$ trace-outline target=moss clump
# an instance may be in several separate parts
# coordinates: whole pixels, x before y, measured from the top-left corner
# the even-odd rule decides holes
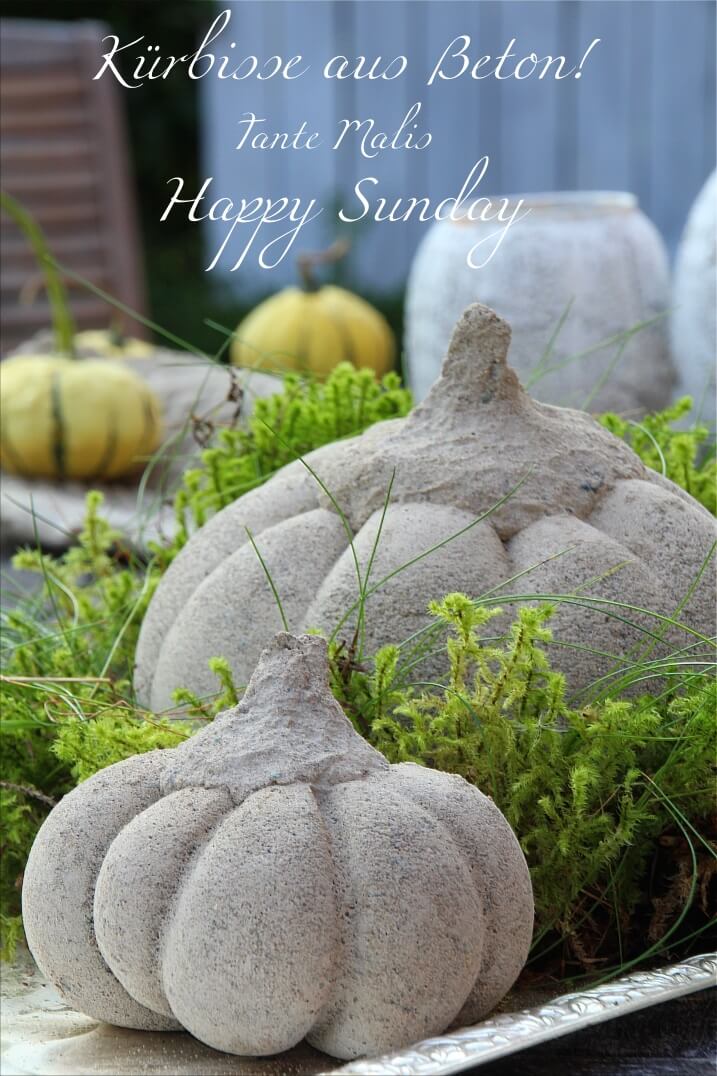
[[[717,456],[714,439],[707,426],[695,425],[688,430],[676,429],[674,425],[691,412],[692,402],[691,397],[683,397],[668,409],[647,416],[638,423],[624,419],[610,412],[600,418],[601,423],[614,434],[627,442],[646,465],[667,477],[689,493],[712,513],[717,515]]]
[[[204,524],[208,518],[250,490],[264,483],[283,466],[323,445],[358,434],[377,422],[406,415],[412,407],[411,393],[403,388],[397,375],[391,372],[379,380],[371,370],[358,370],[348,363],[341,363],[333,370],[325,382],[321,382],[296,374],[285,374],[283,392],[256,401],[246,428],[220,429],[209,448],[202,453],[200,465],[185,472],[174,505],[179,530],[171,546],[155,549],[164,566],[182,546],[191,532]]]
[[[360,732],[392,762],[408,761],[461,775],[493,798],[517,833],[530,867],[536,903],[535,954],[539,957],[560,944],[560,960],[571,959],[584,969],[628,959],[665,944],[690,909],[699,930],[707,925],[710,881],[715,878],[715,851],[707,838],[714,805],[717,687],[712,674],[682,674],[671,689],[656,697],[612,698],[575,710],[566,703],[563,674],[552,671],[543,647],[551,641],[549,606],[521,608],[504,642],[492,646],[480,639],[481,628],[501,610],[487,610],[458,593],[430,606],[437,623],[451,631],[446,644],[450,672],[445,685],[423,693],[401,685],[400,649],[388,646],[376,655],[371,672],[350,667],[335,648],[334,689]]]

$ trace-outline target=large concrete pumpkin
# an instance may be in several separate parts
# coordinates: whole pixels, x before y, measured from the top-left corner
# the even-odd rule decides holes
[[[441,1031],[453,1020],[474,1021],[494,1006],[516,979],[527,956],[532,933],[533,901],[527,865],[510,827],[494,803],[461,778],[410,764],[391,765],[354,731],[328,688],[326,643],[317,637],[281,635],[268,647],[241,703],[177,749],[149,753],[107,768],[74,790],[50,813],[33,846],[24,878],[23,915],[29,944],[40,967],[72,1005],[98,1019],[129,1027],[160,1029],[182,1026],[213,1047],[240,1054],[274,1054],[307,1038],[314,1045],[341,1058],[391,1049]]]
[[[359,437],[324,447],[307,456],[307,463],[333,498],[333,502],[299,460],[221,512],[192,538],[162,580],[145,616],[137,652],[136,686],[141,700],[159,710],[172,704],[172,691],[182,684],[203,695],[218,689],[207,662],[215,654],[228,658],[238,683],[245,683],[263,648],[282,622],[264,567],[270,574],[291,628],[332,630],[357,600],[356,555],[366,591],[403,564],[414,562],[369,595],[366,605],[366,650],[404,639],[425,624],[427,603],[457,589],[477,598],[489,591],[507,594],[577,595],[577,602],[560,604],[552,625],[560,643],[551,656],[576,689],[625,661],[634,646],[647,641],[634,622],[655,631],[656,621],[606,606],[584,607],[588,595],[669,615],[678,610],[682,620],[710,635],[713,627],[713,572],[706,572],[686,603],[681,606],[715,539],[715,519],[686,493],[644,466],[632,450],[584,413],[536,403],[524,392],[507,362],[510,327],[485,306],[473,305],[459,319],[440,377],[424,403],[406,418],[378,424]]]

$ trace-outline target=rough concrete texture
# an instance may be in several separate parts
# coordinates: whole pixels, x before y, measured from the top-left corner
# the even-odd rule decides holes
[[[509,990],[527,958],[533,923],[533,901],[527,865],[510,827],[492,802],[461,778],[409,764],[391,765],[355,732],[328,688],[327,644],[316,636],[279,634],[264,652],[242,702],[176,749],[147,754],[109,768],[76,789],[54,809],[38,835],[25,872],[23,908],[30,946],[40,967],[71,1004],[96,1018],[128,1027],[161,1029],[182,1026],[207,1045],[236,1054],[267,1055],[288,1049],[303,1039],[340,1059],[382,1052],[442,1031],[457,1018],[477,1021]]]
[[[714,426],[717,406],[715,357],[717,340],[717,311],[715,301],[717,285],[717,172],[713,172],[707,180],[691,210],[676,254],[670,324],[672,352],[679,376],[678,392],[693,396],[696,414]]]
[[[285,520],[248,541],[223,562],[221,573],[213,573],[207,577],[173,622],[174,645],[162,647],[155,668],[157,678],[165,682],[180,683],[186,668],[198,669],[201,675],[195,682],[199,694],[206,695],[216,691],[217,682],[207,663],[216,653],[216,639],[231,640],[226,656],[236,674],[241,669],[238,685],[245,685],[269,637],[282,628],[282,616],[259,555],[269,567],[272,582],[280,597],[283,611],[289,625],[301,622],[306,606],[306,595],[319,589],[328,563],[339,556],[346,544],[346,534],[337,515],[321,507]],[[252,631],[243,616],[247,592],[264,612],[267,636]],[[197,605],[206,610],[202,633],[198,636],[194,633],[193,622]],[[295,557],[301,557],[301,573],[297,573],[295,559],[286,557],[284,551],[292,548]]]
[[[119,1025],[154,1030],[177,1028],[177,1021],[144,1007],[127,993],[103,959],[95,935],[93,904],[97,877],[110,845],[124,826],[161,796],[159,778],[163,768],[162,752],[152,752],[118,764],[96,774],[67,795],[46,819],[33,845],[24,874],[23,891],[23,920],[27,941],[37,963],[68,1003],[94,1018]]]
[[[670,306],[668,260],[660,235],[628,195],[592,196],[588,194],[551,195],[527,200],[519,212],[531,211],[507,230],[496,256],[476,271],[466,261],[475,244],[495,234],[495,222],[435,222],[418,248],[409,277],[406,301],[406,362],[409,384],[422,400],[436,377],[455,322],[468,304],[477,301],[490,307],[511,324],[513,330],[512,365],[525,381],[553,339],[548,368],[558,368],[538,379],[530,390],[541,402],[592,409],[643,412],[667,405],[675,378],[669,350],[666,312]],[[630,340],[616,363],[616,344],[600,348],[573,362],[567,360],[638,324],[658,317]],[[491,241],[475,253],[491,250]]]
[[[197,785],[226,789],[236,805],[241,804],[251,793],[266,786],[304,782],[317,789],[390,768],[384,757],[356,734],[327,685],[326,643],[322,638],[305,636],[298,641],[286,633],[280,633],[263,653],[240,704],[217,717],[214,722],[171,753],[161,780],[164,793]]]
[[[473,305],[458,322],[441,375],[425,401],[409,417],[374,426],[362,436],[321,448],[306,460],[340,507],[345,519],[299,460],[216,516],[190,540],[162,580],[145,617],[137,651],[136,687],[142,701],[158,710],[170,705],[174,688],[184,685],[201,694],[218,690],[206,662],[217,654],[229,659],[237,683],[245,683],[261,649],[277,629],[280,617],[264,573],[246,534],[249,527],[288,611],[289,628],[331,632],[359,598],[354,551],[366,592],[366,651],[403,640],[428,620],[427,603],[457,589],[477,598],[489,591],[519,594],[578,595],[580,603],[560,604],[553,624],[557,640],[591,647],[583,651],[557,646],[550,652],[553,665],[565,672],[572,690],[582,688],[623,660],[655,618],[635,615],[631,626],[609,615],[610,607],[585,600],[621,601],[668,616],[678,610],[715,538],[715,519],[686,493],[645,467],[635,454],[585,413],[537,403],[524,392],[506,360],[510,337],[509,326],[484,306]],[[714,569],[710,566],[679,617],[710,636],[714,620]],[[684,645],[689,639],[680,631],[666,635],[665,645]],[[390,489],[390,497],[368,581],[366,576]],[[350,614],[338,635],[349,638],[353,621]],[[411,560],[410,568],[385,578]],[[352,552],[344,523],[354,536]]]

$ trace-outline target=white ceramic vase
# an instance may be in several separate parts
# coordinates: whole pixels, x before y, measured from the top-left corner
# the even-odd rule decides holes
[[[483,268],[471,269],[466,258],[475,244],[496,231],[496,223],[439,221],[432,226],[417,250],[409,277],[406,313],[406,369],[409,383],[420,400],[438,375],[453,325],[466,305],[476,300],[493,308],[513,326],[510,361],[529,391],[541,401],[594,410],[612,410],[634,414],[662,407],[670,400],[674,379],[668,343],[669,270],[666,251],[658,232],[638,207],[635,197],[628,193],[574,192],[526,196],[521,212],[530,207],[530,213],[512,224],[491,260]],[[626,340],[595,347],[646,321],[652,322]],[[489,241],[479,250],[490,250]]]
[[[694,414],[714,425],[715,419],[715,371],[717,344],[716,312],[717,302],[717,172],[713,172],[706,182],[691,209],[676,257],[670,330],[673,357],[678,373],[680,394],[689,394],[694,399]]]

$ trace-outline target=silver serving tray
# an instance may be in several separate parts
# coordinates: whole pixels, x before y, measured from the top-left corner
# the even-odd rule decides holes
[[[717,954],[704,954],[658,970],[637,972],[582,991],[542,999],[516,1011],[497,1013],[474,1027],[458,1029],[381,1057],[341,1064],[305,1045],[273,1058],[241,1058],[211,1050],[187,1034],[134,1032],[98,1024],[67,1008],[53,989],[26,963],[3,975],[1,1070],[4,1076],[225,1076],[303,1076],[307,1074],[371,1076],[449,1076],[552,1039],[618,1017],[707,988],[717,982]],[[517,992],[511,998],[513,1006],[527,1002],[527,996]]]
[[[697,955],[683,962],[652,971],[637,972],[585,990],[559,996],[549,1002],[518,1011],[497,1014],[472,1027],[457,1030],[419,1043],[406,1050],[371,1059],[352,1062],[332,1071],[367,1076],[448,1076],[581,1029],[704,989],[717,983],[717,953]]]

